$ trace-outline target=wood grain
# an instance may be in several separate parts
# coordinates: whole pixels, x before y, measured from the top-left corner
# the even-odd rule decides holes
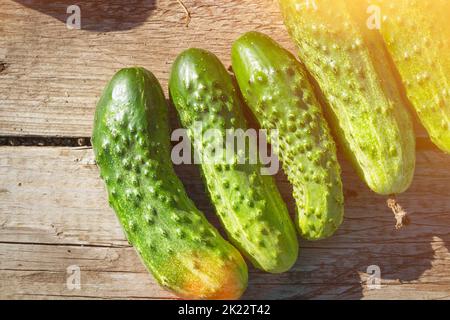
[[[115,71],[126,66],[141,65],[153,71],[166,90],[170,67],[177,54],[189,47],[200,47],[214,51],[228,66],[230,62],[229,52],[232,41],[245,31],[258,30],[270,35],[291,51],[295,49],[284,28],[276,0],[229,0],[218,3],[213,0],[183,0],[193,15],[189,27],[185,28],[185,13],[175,0],[113,0],[105,2],[84,0],[77,1],[82,11],[82,30],[68,30],[65,25],[66,9],[73,2],[68,0],[4,0],[0,5],[0,136],[90,136],[95,105],[103,87]],[[87,299],[171,299],[175,296],[160,288],[145,269],[134,250],[127,242],[113,211],[108,207],[105,190],[93,160],[92,150],[84,148],[20,147],[0,147],[0,298],[62,299],[66,298]],[[429,147],[423,128],[416,123],[419,140],[416,176],[411,189],[399,197],[399,201],[409,212],[413,224],[401,231],[395,231],[393,216],[385,204],[386,199],[370,192],[355,175],[347,163],[342,159],[346,202],[346,220],[334,238],[318,242],[301,242],[300,259],[291,271],[281,275],[266,274],[251,268],[249,288],[243,298],[294,299],[361,299],[450,299],[450,187],[450,158]],[[197,205],[216,226],[220,227],[205,193],[197,168],[193,166],[178,166],[177,172]],[[81,290],[69,290],[66,285],[68,266],[77,265],[81,270]],[[367,268],[370,264],[381,267],[382,287],[377,290],[369,290]],[[290,185],[281,173],[277,178],[278,186],[292,213],[294,209]],[[172,126],[177,125],[172,112]]]
[[[82,15],[82,30],[68,30],[64,22],[66,9],[73,2],[64,0],[51,5],[43,1],[27,1],[32,4],[27,7],[18,2],[2,1],[0,13],[0,60],[7,68],[0,73],[0,135],[90,136],[96,102],[105,84],[119,68],[136,65],[143,66],[155,73],[166,90],[171,63],[181,51],[190,47],[202,47],[216,53],[227,66],[230,62],[231,42],[244,32],[255,29],[266,32],[292,49],[292,45],[284,28],[276,0],[234,0],[221,2],[220,7],[215,0],[184,1],[192,13],[192,19],[187,29],[184,22],[184,12],[176,0],[144,1],[133,0],[129,1],[116,0],[105,2],[90,1],[90,6],[80,4]],[[125,9],[128,17],[123,18]]]
[[[93,298],[104,299],[127,298],[147,298],[170,299],[175,297],[159,287],[145,269],[134,250],[128,244],[113,211],[108,207],[105,190],[93,160],[92,150],[84,148],[18,147],[0,147],[0,254],[0,298]],[[301,241],[300,258],[292,270],[280,275],[267,274],[251,268],[249,287],[244,298],[295,299],[299,298],[316,299],[334,298],[339,299],[397,299],[450,299],[450,190],[447,185],[450,178],[450,157],[433,150],[420,150],[415,179],[409,191],[399,197],[399,201],[410,212],[412,224],[402,231],[395,231],[393,217],[385,205],[385,198],[374,195],[360,182],[346,162],[342,160],[346,200],[346,217],[344,223],[335,236],[328,240],[316,242]],[[196,168],[192,166],[179,166],[177,170],[191,196],[202,211],[218,226]],[[68,290],[66,286],[67,266],[76,265],[81,269],[81,290]],[[381,268],[382,289],[370,290],[367,286],[367,267],[371,265],[377,265]],[[279,174],[277,181],[281,192],[292,212],[294,205],[290,195],[291,188],[283,176]]]
[[[113,0],[105,2],[83,0],[77,1],[81,9],[81,30],[68,30],[65,23],[68,16],[65,9],[74,2],[70,0],[48,1],[4,0],[0,6],[0,114],[0,136],[27,136],[34,135],[82,137],[90,136],[95,106],[104,86],[116,71],[122,67],[138,65],[143,66],[154,72],[167,93],[167,82],[171,65],[177,55],[188,47],[201,47],[215,52],[227,67],[230,63],[231,43],[242,33],[253,30],[265,32],[294,53],[295,49],[285,29],[276,0],[231,0],[218,2],[213,0],[184,0],[193,16],[187,29],[185,25],[185,13],[176,0]],[[424,130],[416,123],[419,137],[426,137]]]

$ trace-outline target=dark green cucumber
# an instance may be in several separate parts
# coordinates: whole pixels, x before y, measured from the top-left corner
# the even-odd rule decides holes
[[[223,225],[233,244],[239,248],[251,261],[257,267],[266,271],[276,273],[288,270],[297,259],[298,245],[295,229],[289,216],[286,206],[281,197],[272,177],[260,175],[261,164],[236,164],[237,152],[233,150],[233,160],[230,165],[223,156],[221,163],[214,163],[214,161],[204,161],[201,165],[203,175],[209,194]],[[170,79],[170,93],[184,127],[188,129],[188,133],[198,154],[209,156],[209,151],[214,149],[215,139],[200,141],[194,139],[195,122],[201,123],[205,134],[210,129],[216,129],[223,141],[226,141],[226,130],[231,129],[247,130],[247,124],[242,112],[242,103],[235,88],[231,77],[217,57],[208,51],[197,49],[190,49],[180,54],[174,63]]]
[[[311,240],[316,240],[331,236],[342,222],[344,209],[343,193],[339,165],[337,161],[335,145],[312,87],[309,83],[304,69],[294,57],[269,37],[257,32],[249,32],[238,39],[233,45],[232,54],[233,69],[245,100],[259,122],[262,128],[270,130],[277,129],[279,141],[272,144],[279,145],[279,155],[288,178],[292,185],[297,206],[298,224],[302,236]]]
[[[388,49],[402,78],[409,99],[413,105],[422,123],[427,130],[433,142],[446,153],[450,153],[450,29],[448,19],[450,15],[450,0],[401,0],[391,1],[369,0],[366,5],[378,5],[383,17],[381,25],[381,31]]]
[[[170,289],[181,297],[197,299],[229,299],[238,298],[246,288],[247,280],[247,266],[237,250],[220,236],[187,196],[181,182],[176,175],[171,164],[169,132],[166,101],[160,85],[151,72],[141,68],[130,68],[119,71],[107,86],[97,106],[92,141],[97,163],[108,190],[110,204],[115,211],[125,231],[129,241],[139,253],[144,263],[161,285]]]
[[[318,83],[328,105],[325,112],[329,117],[331,129],[335,132],[338,141],[361,177],[373,191],[385,195],[401,193],[409,187],[412,181],[415,165],[415,139],[411,119],[394,75],[389,67],[389,59],[381,39],[373,37],[373,31],[367,27],[367,15],[360,16],[361,0],[352,1],[346,0],[317,0],[313,1],[279,0],[287,28],[299,48],[299,57]]]

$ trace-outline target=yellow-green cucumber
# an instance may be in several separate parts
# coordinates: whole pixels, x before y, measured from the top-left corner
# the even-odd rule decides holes
[[[342,0],[317,0],[313,1],[279,0],[287,28],[299,48],[299,57],[318,84],[328,106],[325,111],[329,119],[331,128],[335,134],[340,145],[360,176],[374,192],[384,195],[397,194],[406,191],[412,182],[415,166],[415,139],[411,117],[389,64],[389,58],[381,38],[373,37],[372,31],[367,26],[367,15],[361,15],[361,0],[352,1]]]
[[[423,125],[427,130],[432,141],[444,152],[450,153],[450,29],[449,25],[450,11],[450,0],[400,0],[392,1],[368,0],[367,6],[374,5],[379,7],[379,26],[387,47],[401,76],[407,95]]]

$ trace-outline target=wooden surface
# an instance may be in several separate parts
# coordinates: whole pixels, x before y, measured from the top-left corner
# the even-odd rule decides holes
[[[92,30],[68,30],[62,21],[66,19],[66,9],[73,1],[69,0],[49,1],[28,1],[28,7],[21,5],[26,0],[3,0],[0,5],[0,61],[7,66],[0,75],[0,135],[38,135],[91,136],[94,108],[105,84],[120,67],[137,65],[151,69],[166,90],[171,63],[181,51],[190,47],[201,47],[216,53],[227,66],[230,62],[231,42],[244,32],[256,29],[270,34],[289,48],[293,47],[284,28],[276,2],[272,0],[233,0],[221,1],[220,7],[215,0],[185,1],[192,12],[192,19],[189,28],[185,27],[185,13],[176,0],[127,0],[115,0],[99,3],[109,3],[92,8],[93,1],[79,1],[82,15],[81,25]],[[129,14],[124,18],[124,9]]]
[[[127,243],[114,213],[107,205],[106,193],[96,167],[92,162],[92,149],[29,147],[1,147],[0,152],[0,175],[2,179],[0,193],[0,298],[61,298],[65,297],[96,298],[173,298],[171,294],[159,288],[141,264],[137,255]],[[394,231],[394,218],[385,205],[385,199],[374,195],[359,180],[345,162],[343,167],[346,199],[346,216],[344,224],[333,238],[318,242],[301,242],[300,258],[292,271],[279,275],[272,275],[251,269],[249,287],[244,298],[434,298],[438,299],[449,298],[450,279],[449,226],[450,218],[449,157],[434,151],[421,151],[418,155],[418,165],[414,185],[399,200],[410,212],[413,224],[401,231]],[[200,208],[212,218],[211,210],[195,167],[176,167],[189,192]],[[66,288],[67,266],[78,265],[81,270],[81,290],[70,291]],[[382,288],[377,290],[368,290],[366,269],[371,265],[377,265],[381,268]],[[289,185],[283,177],[278,178],[279,187],[292,209]]]
[[[293,47],[282,24],[276,2],[271,0],[230,0],[218,2],[211,0],[184,0],[192,13],[192,21],[187,29],[184,24],[184,12],[175,0],[81,1],[83,30],[68,30],[65,25],[65,10],[72,1],[4,0],[0,3],[0,136],[17,136],[24,137],[45,136],[90,137],[95,105],[102,88],[114,72],[124,66],[141,65],[153,71],[165,89],[171,63],[181,50],[194,46],[212,50],[228,65],[231,42],[242,32],[256,29],[268,33],[289,49]],[[133,248],[129,246],[112,210],[108,207],[104,187],[93,160],[92,150],[85,148],[0,146],[0,298],[155,298],[166,299],[175,297],[158,287],[141,263]],[[438,152],[427,143],[423,131],[419,130],[419,146],[416,176],[411,189],[399,197],[399,201],[410,213],[412,224],[402,231],[394,230],[394,220],[382,197],[374,195],[359,180],[346,162],[342,159],[346,202],[346,216],[344,224],[333,238],[318,242],[301,242],[300,259],[291,271],[281,275],[270,275],[250,268],[250,283],[244,298],[296,299],[301,298],[450,299],[450,157]],[[196,168],[191,165],[176,168],[190,195],[199,207],[217,225]],[[68,266],[79,265],[81,272],[81,290],[69,290],[66,285]],[[377,264],[381,270],[381,289],[370,290],[367,285],[367,268]],[[292,213],[294,208],[290,186],[281,174],[278,185]]]

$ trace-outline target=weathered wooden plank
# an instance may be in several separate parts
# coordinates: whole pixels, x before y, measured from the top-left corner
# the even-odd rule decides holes
[[[91,149],[49,148],[29,147],[1,147],[0,152],[0,169],[3,179],[0,191],[1,205],[0,209],[1,241],[31,243],[39,242],[64,244],[117,245],[126,245],[121,229],[108,205],[103,183],[98,177],[98,171],[93,162],[93,153]],[[448,156],[435,151],[421,151],[418,155],[418,161],[415,180],[409,191],[399,197],[400,203],[409,210],[414,223],[404,231],[398,232],[394,230],[393,216],[385,204],[386,198],[374,194],[355,176],[352,169],[343,160],[343,172],[346,200],[346,221],[338,233],[333,239],[334,246],[343,243],[347,246],[352,246],[356,242],[387,241],[406,242],[422,240],[415,235],[419,231],[442,237],[448,236],[448,224],[450,217],[445,214],[450,212],[450,191],[448,187],[450,162]],[[213,219],[211,206],[205,195],[201,179],[191,179],[199,176],[195,166],[181,166],[176,169],[184,181],[190,197],[196,200],[197,205]],[[280,174],[278,181],[280,189],[292,212],[294,207],[289,184]]]
[[[276,0],[231,0],[219,3],[213,0],[185,0],[192,14],[192,20],[187,29],[184,23],[184,13],[176,0],[132,0],[128,1],[116,0],[104,2],[83,0],[76,2],[81,6],[82,20],[82,30],[68,30],[65,24],[67,7],[73,4],[71,0],[49,1],[6,0],[0,6],[0,120],[0,135],[90,136],[95,106],[104,85],[120,67],[140,65],[152,70],[160,80],[166,92],[168,76],[172,62],[181,51],[190,47],[200,47],[211,50],[219,56],[227,66],[230,62],[230,49],[232,41],[245,31],[256,30],[266,32],[294,53],[295,49],[284,27]],[[419,136],[425,136],[422,129],[418,129]]]
[[[0,297],[29,298],[174,298],[171,294],[159,288],[145,270],[134,251],[127,243],[113,212],[108,207],[104,188],[93,161],[92,150],[72,148],[0,147],[0,286]],[[385,199],[370,192],[354,174],[346,162],[342,160],[346,199],[346,220],[336,235],[328,240],[316,242],[302,241],[299,261],[290,272],[279,275],[270,275],[251,269],[250,284],[245,298],[303,298],[448,298],[450,293],[450,228],[449,156],[432,150],[419,152],[415,180],[410,190],[399,197],[399,201],[410,210],[412,225],[401,231],[395,231],[393,217],[385,205]],[[217,225],[196,168],[191,165],[176,168],[190,195],[199,207]],[[86,285],[78,293],[65,288],[68,265],[79,265]],[[366,285],[367,269],[369,265],[377,265],[381,268],[382,286],[380,290],[369,290]],[[281,191],[292,211],[294,206],[290,194],[290,186],[281,174],[277,179]]]
[[[157,298],[161,299],[174,298],[175,296],[159,287],[143,266],[133,248],[120,248],[65,246],[0,244],[0,256],[2,260],[0,264],[0,297],[5,298],[96,298],[104,299],[121,298]],[[76,266],[80,268],[80,290],[67,286],[67,279],[73,272],[70,266]]]
[[[73,246],[24,245],[0,244],[0,298],[24,298],[41,299],[46,298],[149,299],[173,299],[174,295],[160,288],[146,271],[132,248],[77,247]],[[382,281],[380,289],[369,290],[366,281],[368,275],[358,268],[363,259],[350,250],[329,248],[319,251],[312,248],[304,249],[303,256],[292,271],[283,276],[266,274],[252,269],[250,276],[250,285],[244,297],[250,299],[281,299],[312,298],[317,299],[336,298],[340,299],[379,298],[426,298],[443,299],[449,297],[450,279],[448,275],[449,259],[449,252],[442,246],[442,242],[436,242],[437,249],[432,266],[416,280],[400,281],[396,274],[382,269]],[[67,285],[67,280],[71,273],[66,270],[73,265],[80,268],[80,289],[70,289]],[[333,259],[339,259],[347,255],[346,263],[335,263]]]
[[[98,97],[105,84],[117,69],[127,66],[140,65],[152,70],[166,89],[171,64],[178,53],[187,48],[196,46],[212,50],[228,65],[232,41],[245,31],[256,29],[267,32],[289,47],[293,47],[282,24],[276,1],[270,0],[235,0],[218,3],[212,0],[185,1],[192,13],[192,21],[187,29],[184,23],[184,13],[176,0],[170,1],[115,0],[105,2],[79,1],[82,14],[82,26],[91,30],[68,30],[63,22],[67,18],[66,9],[73,1],[9,1],[2,1],[0,13],[0,61],[7,67],[0,74],[0,135],[44,135],[89,136],[91,132],[94,108]]]
[[[97,179],[97,170],[95,166],[81,164],[92,160],[78,157],[87,154],[83,151],[73,153],[67,149],[44,149],[22,147],[18,149],[2,149],[3,155],[1,162],[1,167],[3,180],[1,190],[2,208],[1,212],[2,240],[7,241],[58,243],[125,245],[123,235],[117,222],[108,210],[97,210],[100,208],[104,209],[106,200],[103,190],[102,182]],[[95,238],[91,240],[91,226],[96,226]],[[61,176],[61,170],[68,170],[66,176]],[[19,170],[10,171],[13,167]],[[41,208],[35,211],[37,205]],[[72,180],[77,176],[77,181]],[[75,223],[66,223],[70,221]],[[66,228],[71,225],[70,229]]]
[[[158,287],[152,278],[145,270],[132,248],[109,248],[58,246],[22,245],[1,244],[0,255],[3,259],[0,268],[1,298],[31,297],[38,298],[66,297],[111,299],[112,298],[175,298],[172,294]],[[372,290],[367,289],[365,269],[360,268],[363,258],[357,256],[353,250],[328,248],[320,251],[310,248],[304,249],[303,256],[308,258],[300,259],[292,271],[283,276],[271,275],[252,270],[250,274],[250,285],[245,297],[251,299],[256,298],[279,299],[310,298],[320,299],[333,298],[448,298],[450,281],[448,274],[449,260],[448,250],[443,247],[442,242],[435,242],[435,256],[432,265],[416,279],[405,279],[402,272],[396,273],[382,268],[382,283],[380,289]],[[77,265],[81,270],[81,290],[69,290],[66,284],[68,276],[67,267]],[[346,255],[346,263],[341,264],[334,261]],[[413,267],[418,268],[417,262]]]

